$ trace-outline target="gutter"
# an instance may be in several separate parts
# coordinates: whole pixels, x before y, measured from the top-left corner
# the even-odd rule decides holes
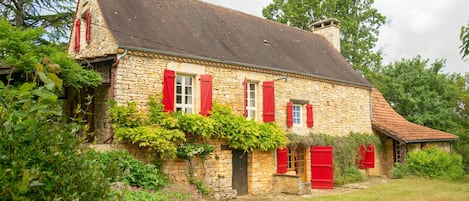
[[[166,51],[161,50],[157,50],[139,47],[127,46],[119,46],[118,48],[126,49],[130,50],[160,54],[171,56],[187,58],[190,59],[201,60],[218,63],[234,65],[250,67],[267,70],[295,74],[301,75],[309,77],[336,82],[348,84],[367,88],[372,89],[372,84],[368,85],[360,83],[348,81],[341,80],[333,78],[330,78],[322,76],[299,72],[289,70],[281,69],[265,66],[253,64],[249,64],[240,62],[230,61],[200,56],[185,54]]]

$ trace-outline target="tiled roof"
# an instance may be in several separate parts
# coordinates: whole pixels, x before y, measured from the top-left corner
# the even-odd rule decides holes
[[[410,122],[403,117],[399,114],[391,107],[382,94],[376,89],[372,89],[372,125],[373,129],[377,130],[382,133],[391,137],[406,142],[404,143],[413,142],[442,141],[449,141],[456,140],[459,138],[455,135],[451,134],[423,126]]]
[[[197,59],[269,69],[289,73],[293,73],[352,84],[360,86],[371,87],[370,83],[359,74],[353,68],[337,50],[323,37],[308,31],[298,29],[233,10],[196,0],[98,0],[103,15],[107,25],[120,47],[133,48],[140,48],[136,50],[150,50],[160,53],[169,53],[197,58]]]

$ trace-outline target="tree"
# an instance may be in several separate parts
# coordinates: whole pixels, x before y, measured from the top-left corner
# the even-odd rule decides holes
[[[22,29],[31,28],[42,28],[46,30],[48,40],[55,42],[59,41],[64,38],[68,38],[68,32],[73,21],[75,0],[0,0],[0,15],[7,20],[13,25]]]
[[[460,54],[461,54],[463,59],[467,56],[469,55],[469,25],[465,26],[463,26],[461,27],[460,38],[462,45],[461,43],[460,50]]]
[[[15,82],[30,81],[34,76],[38,63],[42,63],[46,58],[57,65],[53,65],[57,70],[52,73],[58,73],[60,78],[62,78],[65,86],[72,86],[76,88],[80,88],[84,86],[98,86],[101,82],[101,78],[100,74],[94,71],[84,69],[72,58],[65,52],[59,50],[53,45],[41,44],[43,33],[43,31],[39,29],[29,29],[23,30],[13,27],[6,20],[0,20],[0,68],[9,68],[15,72],[19,72],[25,76],[11,77],[9,81]],[[19,80],[25,78],[27,80]]]
[[[263,9],[263,15],[268,19],[306,30],[310,30],[312,22],[321,20],[324,16],[335,18],[341,21],[341,51],[345,58],[358,70],[366,74],[375,67],[381,65],[381,52],[372,51],[376,44],[380,26],[385,23],[385,17],[380,14],[376,9],[371,7],[374,1],[372,0],[359,0],[355,1],[347,0],[274,0],[274,2]]]
[[[422,125],[436,129],[449,132],[455,131],[456,128],[461,127],[460,123],[461,117],[459,111],[461,110],[462,96],[464,92],[464,78],[458,74],[444,74],[440,72],[444,65],[444,60],[436,60],[430,64],[428,59],[423,59],[419,56],[411,59],[403,59],[376,70],[374,76],[370,76],[370,80],[383,94],[397,112],[410,121]]]

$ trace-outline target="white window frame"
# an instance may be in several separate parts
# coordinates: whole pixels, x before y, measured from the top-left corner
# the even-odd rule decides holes
[[[195,88],[194,80],[195,82],[194,76],[193,76],[182,74],[181,75],[177,74],[176,77],[175,82],[175,105],[176,111],[181,111],[184,113],[194,113],[194,91],[195,93],[194,86]],[[188,92],[187,94],[186,87],[190,87],[191,91],[190,92],[192,93],[188,94]],[[186,78],[190,78],[190,84],[186,84]],[[187,103],[186,98],[186,97],[190,96],[190,99],[189,99],[191,103]],[[178,87],[181,87],[181,93],[178,93]],[[180,97],[181,103],[178,103],[178,97]],[[177,79],[181,79],[181,83],[179,84]]]
[[[256,120],[257,112],[257,83],[252,82],[248,82],[247,85],[247,92],[246,103],[247,101],[246,110],[247,113],[246,118],[249,119]],[[255,103],[253,104],[252,105],[252,100]]]
[[[297,104],[293,104],[292,109],[292,114],[293,126],[301,126],[302,124],[302,107],[304,106]]]

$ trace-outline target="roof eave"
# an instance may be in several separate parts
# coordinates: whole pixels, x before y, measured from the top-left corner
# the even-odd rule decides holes
[[[387,131],[384,129],[380,127],[373,124],[372,123],[372,128],[376,130],[377,130],[385,135],[394,139],[395,140],[402,142],[406,144],[410,143],[429,142],[442,142],[455,141],[459,139],[459,137],[451,138],[445,138],[427,139],[419,139],[409,140],[403,139],[399,137],[391,132]]]
[[[293,71],[282,69],[265,66],[258,65],[232,61],[223,60],[207,57],[192,55],[179,53],[160,50],[151,49],[139,47],[129,46],[123,45],[119,45],[119,48],[143,52],[153,53],[179,57],[190,59],[201,60],[220,63],[225,64],[243,66],[262,69],[264,70],[268,70],[281,72],[301,75],[315,78],[325,80],[336,82],[368,88],[371,90],[372,86],[371,84],[366,84],[354,82],[332,78],[311,74]]]

